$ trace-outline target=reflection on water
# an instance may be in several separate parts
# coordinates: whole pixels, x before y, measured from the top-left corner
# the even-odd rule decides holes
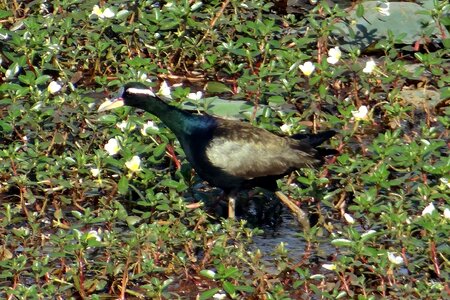
[[[308,244],[301,234],[302,230],[300,226],[290,213],[288,209],[283,209],[281,216],[282,222],[275,228],[263,228],[264,232],[263,234],[253,237],[253,246],[251,250],[259,249],[262,254],[262,260],[265,262],[267,269],[266,271],[274,274],[279,272],[276,267],[276,261],[279,255],[275,253],[277,248],[282,243],[284,243],[284,249],[286,249],[288,260],[294,265],[300,262],[303,258],[307,250]],[[329,242],[325,242],[325,237],[322,242],[312,244],[309,249],[308,260],[316,260],[321,262],[326,262],[326,257],[334,253],[335,249]]]

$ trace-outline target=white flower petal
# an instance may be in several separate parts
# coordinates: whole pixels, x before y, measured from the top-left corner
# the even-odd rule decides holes
[[[443,214],[445,219],[449,220],[450,218],[450,210],[449,208],[445,208],[444,211],[444,213]]]
[[[222,291],[213,295],[213,299],[218,300],[222,300],[227,298],[227,294]]]
[[[102,18],[103,18],[103,14],[99,6],[98,5],[94,5],[92,11],[90,15],[90,17],[95,16]]]
[[[363,105],[359,107],[357,111],[353,111],[351,112],[353,116],[356,120],[363,120],[367,119],[368,113],[368,107],[364,105]]]
[[[398,265],[402,264],[403,263],[403,259],[402,256],[398,255],[398,256],[391,252],[389,252],[387,253],[388,257],[388,260],[392,263]]]
[[[336,64],[340,59],[342,55],[342,53],[338,46],[335,47],[330,49],[329,48],[327,62],[331,64]]]
[[[167,98],[172,99],[171,92],[170,88],[166,81],[163,81],[158,92],[158,94],[159,94]]]
[[[53,81],[48,85],[47,89],[51,94],[55,94],[60,91],[62,87],[58,82],[54,81]]]
[[[310,76],[313,72],[315,69],[315,67],[313,63],[309,61],[308,61],[303,64],[299,66],[300,69],[305,76]]]
[[[139,156],[133,156],[132,159],[126,162],[125,165],[130,171],[135,172],[139,171],[140,170],[141,160]]]
[[[431,203],[425,207],[422,212],[422,216],[424,216],[428,214],[430,215],[436,210],[434,205],[435,204]]]
[[[111,138],[108,142],[104,147],[104,148],[108,153],[111,157],[112,156],[116,154],[120,151],[120,147],[117,139],[113,138]]]
[[[155,125],[153,121],[147,121],[149,122],[145,123],[141,129],[141,133],[143,136],[147,136],[147,130],[154,131],[152,132],[159,131],[159,130],[158,126]]]
[[[94,177],[98,177],[100,173],[100,169],[98,168],[91,168],[90,171],[92,176]]]
[[[344,215],[345,220],[350,224],[354,224],[355,222],[354,218],[350,215],[350,214],[346,213]]]
[[[287,123],[286,123],[281,126],[280,127],[281,131],[285,133],[289,133],[291,130],[293,126],[293,124]]]
[[[116,15],[115,14],[110,8],[106,8],[105,10],[104,8],[103,15],[106,18],[112,18]]]
[[[376,64],[374,60],[372,59],[368,61],[367,61],[365,66],[363,70],[361,70],[365,73],[369,74],[373,72],[376,66]]]
[[[90,230],[86,236],[86,240],[93,239],[94,239],[100,242],[101,241],[101,237],[99,235],[97,231],[93,230],[91,230],[91,232]]]
[[[195,100],[199,100],[203,97],[203,93],[200,91],[199,91],[195,93],[189,93],[187,97],[189,99]]]
[[[336,271],[336,265],[334,264],[322,264],[322,267],[328,270],[334,271],[335,269]]]

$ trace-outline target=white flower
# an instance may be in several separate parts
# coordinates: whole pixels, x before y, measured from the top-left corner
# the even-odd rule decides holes
[[[97,17],[101,19],[108,18],[112,18],[116,15],[115,14],[110,8],[101,9],[98,5],[94,5],[93,9],[89,17],[97,16]]]
[[[172,99],[170,88],[166,81],[163,81],[158,92],[158,94],[170,99]]]
[[[221,300],[226,299],[227,295],[227,294],[222,291],[220,291],[220,292],[213,295],[213,299],[217,300]]]
[[[97,16],[101,18],[103,17],[103,13],[99,6],[98,5],[94,5],[91,13],[89,17]]]
[[[355,222],[354,218],[350,215],[350,214],[346,213],[344,215],[345,220],[350,224],[354,224]]]
[[[389,252],[387,253],[388,259],[389,261],[394,264],[399,265],[403,263],[403,259],[402,256],[398,255],[398,256],[391,252]]]
[[[450,210],[449,208],[445,208],[444,211],[443,216],[444,214],[444,218],[449,220],[450,218]]]
[[[86,236],[86,240],[93,239],[94,239],[100,242],[101,241],[101,237],[99,235],[97,231],[93,230],[91,230],[91,232],[90,230]]]
[[[357,111],[353,111],[351,112],[355,120],[363,120],[367,119],[368,111],[368,107],[364,105],[363,105],[359,107]]]
[[[6,33],[0,33],[0,40],[7,40],[9,37],[10,36]]]
[[[425,207],[422,212],[422,216],[424,216],[428,214],[430,214],[430,215],[436,210],[434,205],[435,204],[431,203]]]
[[[20,68],[18,64],[17,63],[13,63],[8,69],[5,73],[5,76],[7,79],[11,79],[19,72]]]
[[[322,267],[328,270],[334,271],[335,269],[336,271],[336,265],[334,264],[322,264]]]
[[[100,169],[98,168],[91,168],[90,171],[92,176],[94,177],[98,177],[100,173]]]
[[[130,171],[135,172],[139,171],[140,170],[141,160],[139,156],[133,156],[130,160],[125,163],[125,165]]]
[[[50,83],[47,88],[48,92],[52,94],[55,94],[60,91],[62,87],[58,82],[54,81],[50,82]]]
[[[141,81],[152,82],[150,78],[147,77],[149,76],[145,73],[139,71],[138,74],[137,74],[140,80]]]
[[[199,91],[195,93],[189,93],[187,97],[188,99],[195,100],[199,100],[203,97],[203,93],[200,91]]]
[[[335,64],[339,61],[342,55],[342,53],[338,46],[335,47],[330,49],[329,48],[327,62],[334,65]]]
[[[449,188],[450,188],[450,183],[448,179],[443,177],[439,179],[441,183],[445,185]]]
[[[113,138],[111,138],[108,142],[104,147],[104,148],[108,153],[111,157],[112,156],[118,153],[120,149],[120,147],[117,139]]]
[[[313,63],[309,61],[308,61],[303,64],[299,66],[300,69],[305,76],[310,76],[313,72],[315,69],[315,67]]]
[[[104,8],[103,15],[106,18],[112,18],[116,15],[115,14],[110,8],[106,8],[105,10]]]
[[[281,131],[285,133],[289,133],[291,130],[293,126],[294,125],[290,123],[286,123],[284,124],[280,127]]]
[[[143,136],[147,136],[147,130],[150,129],[150,131],[158,131],[159,129],[154,123],[153,121],[148,121],[148,122],[144,124],[140,131]]]
[[[134,130],[136,128],[136,124],[124,120],[124,121],[121,122],[116,124],[116,127],[120,129],[123,133],[124,132],[128,129],[130,131]]]
[[[390,3],[388,2],[383,2],[379,1],[377,4],[376,10],[378,11],[380,15],[385,16],[390,16],[389,7],[390,9]]]
[[[376,66],[376,64],[374,60],[372,59],[368,61],[367,61],[365,66],[363,70],[362,71],[367,74],[369,74],[373,72]]]

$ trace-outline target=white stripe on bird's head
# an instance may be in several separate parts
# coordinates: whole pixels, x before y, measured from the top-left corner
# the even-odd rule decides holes
[[[125,91],[130,94],[142,95],[146,95],[150,96],[155,97],[155,94],[149,89],[133,88],[129,88]]]

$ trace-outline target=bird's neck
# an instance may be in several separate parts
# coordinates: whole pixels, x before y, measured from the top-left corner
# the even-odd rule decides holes
[[[204,117],[199,115],[194,115],[186,111],[184,111],[174,106],[173,107],[160,99],[156,98],[152,101],[146,101],[143,106],[139,108],[143,109],[153,114],[159,118],[165,125],[170,128],[179,139],[182,136],[192,134],[195,130],[204,125],[202,121]]]

